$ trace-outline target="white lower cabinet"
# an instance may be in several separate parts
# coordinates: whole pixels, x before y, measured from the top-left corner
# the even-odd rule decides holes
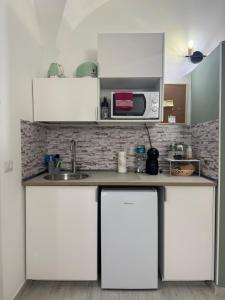
[[[214,242],[215,202],[214,187],[199,186],[191,187],[171,186],[164,189],[165,196],[161,198],[160,205],[160,221],[159,225],[161,238],[160,242],[160,270],[163,280],[168,281],[194,281],[213,280],[214,276]]]
[[[27,279],[46,280],[97,280],[97,187],[51,186],[28,186],[26,189],[26,273]]]

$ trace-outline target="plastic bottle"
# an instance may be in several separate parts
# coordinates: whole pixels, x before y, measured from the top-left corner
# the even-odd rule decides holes
[[[104,96],[103,101],[101,105],[101,119],[108,119],[109,117],[109,106],[106,96],[105,98]]]
[[[190,146],[188,146],[186,152],[186,158],[188,159],[192,159],[193,155],[192,154],[192,147]]]
[[[145,151],[145,146],[143,145],[139,145],[141,146],[137,146],[136,151],[136,173],[144,173],[145,171],[146,156]]]
[[[55,165],[54,156],[52,155],[49,156],[48,167],[48,172],[49,174],[53,174],[55,169]]]

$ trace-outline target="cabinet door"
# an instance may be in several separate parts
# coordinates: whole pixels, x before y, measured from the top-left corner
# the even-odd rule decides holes
[[[97,280],[97,187],[65,187],[53,186],[45,187],[26,187],[26,273],[27,279],[42,280]]]
[[[161,266],[161,272],[164,280],[171,281],[193,280],[197,281],[208,280],[213,280],[214,272],[214,197],[214,187],[179,187],[166,187],[165,192],[165,200],[163,204],[163,262]]]
[[[34,121],[60,121],[58,122],[67,121],[96,121],[97,117],[98,81],[97,78],[40,78],[33,80],[33,89],[34,111]]]
[[[131,33],[125,34],[99,34],[98,39],[98,53],[99,73],[99,77],[104,78],[110,77],[115,78],[132,77],[136,78],[141,77],[163,77],[164,38],[164,34],[160,33]]]

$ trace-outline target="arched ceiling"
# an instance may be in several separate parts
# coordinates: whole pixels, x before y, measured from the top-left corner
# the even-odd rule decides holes
[[[46,64],[54,60],[58,61],[64,65],[67,75],[70,76],[78,64],[86,60],[97,60],[97,34],[103,32],[165,32],[166,37],[165,50],[165,73],[167,80],[177,80],[185,75],[192,70],[194,66],[184,57],[187,52],[187,44],[190,39],[194,40],[195,44],[195,49],[203,51],[206,54],[216,47],[220,41],[225,39],[225,0],[191,0],[187,1],[181,0],[92,0],[29,0],[34,2],[42,42],[48,47],[52,49],[46,58]]]

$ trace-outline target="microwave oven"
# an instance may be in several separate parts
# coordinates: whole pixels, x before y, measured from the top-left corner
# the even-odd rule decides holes
[[[131,96],[129,100],[129,105],[119,106],[116,96],[117,92],[111,92],[111,118],[116,119],[131,119],[156,120],[160,118],[160,93],[158,92],[135,91],[135,92],[130,93]],[[124,103],[128,103],[126,99]],[[123,102],[125,100],[120,100]]]

